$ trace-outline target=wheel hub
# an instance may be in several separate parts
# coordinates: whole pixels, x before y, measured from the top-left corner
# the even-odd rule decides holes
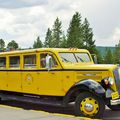
[[[81,101],[80,108],[83,114],[90,116],[93,116],[98,113],[99,109],[99,105],[98,102],[93,98],[90,97],[86,98]]]
[[[85,110],[88,112],[90,112],[94,110],[94,106],[92,104],[88,103],[87,102],[84,106]]]

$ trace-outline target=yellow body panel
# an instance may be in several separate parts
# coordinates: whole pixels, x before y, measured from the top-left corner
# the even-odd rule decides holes
[[[39,81],[35,82],[38,84],[39,88],[39,93],[42,95],[51,95],[58,96],[58,92],[61,97],[63,94],[62,86],[63,88],[62,83],[62,75],[60,71],[42,71],[44,72],[40,72],[39,71],[38,76]],[[47,77],[48,76],[50,77]]]
[[[113,77],[113,74],[110,72],[113,71],[116,67],[116,65],[96,65],[94,64],[90,54],[87,50],[82,49],[72,50],[66,49],[48,48],[45,48],[41,49],[23,50],[19,51],[5,52],[0,53],[0,57],[6,57],[6,68],[0,68],[0,90],[12,91],[17,92],[27,93],[41,95],[60,96],[65,96],[65,95],[73,85],[81,80],[88,79],[92,79],[99,82],[104,78],[109,76]],[[91,61],[88,63],[79,63],[73,64],[69,63],[67,64],[63,63],[58,53],[60,52],[86,52],[90,57]],[[50,53],[54,55],[56,62],[57,60],[58,65],[56,68],[52,68],[49,72],[46,68],[41,68],[40,61],[40,54],[43,53]],[[36,68],[24,68],[24,63],[23,56],[26,55],[33,55],[31,54],[35,54],[37,59],[36,60]],[[17,68],[10,68],[9,63],[9,57],[11,56],[20,56],[20,68],[16,69]],[[116,92],[116,87],[115,82],[112,87]]]
[[[7,90],[8,88],[6,78],[7,80],[7,71],[0,71],[0,89],[3,90]]]
[[[7,72],[6,76],[4,80],[6,81],[7,90],[10,91],[8,90],[15,91],[17,90],[17,92],[21,92],[21,72],[17,72],[11,71],[13,72]]]
[[[36,84],[36,80],[38,80],[37,75],[37,73],[35,72],[22,72],[22,92],[27,93],[39,93],[38,88],[37,90],[37,85],[39,84]]]

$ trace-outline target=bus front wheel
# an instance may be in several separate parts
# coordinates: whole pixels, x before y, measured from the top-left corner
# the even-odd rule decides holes
[[[86,92],[82,92],[84,93],[79,94],[75,101],[75,113],[77,116],[81,116],[93,118],[101,118],[103,115],[105,109],[105,105],[103,100],[95,95],[91,94],[93,93]]]

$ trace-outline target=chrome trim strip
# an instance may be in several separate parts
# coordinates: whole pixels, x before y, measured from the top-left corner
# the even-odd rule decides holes
[[[110,100],[111,105],[116,105],[120,104],[120,99],[115,99],[117,100]]]

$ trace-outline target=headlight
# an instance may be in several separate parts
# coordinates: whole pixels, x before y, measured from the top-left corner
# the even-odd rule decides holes
[[[108,80],[110,85],[113,85],[114,81],[113,78],[109,77]]]
[[[104,85],[108,87],[114,84],[114,79],[112,77],[108,77],[106,78],[105,78],[101,81],[105,84]]]

